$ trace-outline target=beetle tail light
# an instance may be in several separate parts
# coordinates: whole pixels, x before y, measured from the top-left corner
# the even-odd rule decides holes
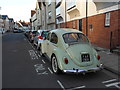
[[[66,58],[64,58],[64,63],[67,64],[68,64],[68,59]]]
[[[42,36],[38,36],[38,39],[43,39],[43,37]]]
[[[97,55],[97,59],[100,60],[100,55]]]

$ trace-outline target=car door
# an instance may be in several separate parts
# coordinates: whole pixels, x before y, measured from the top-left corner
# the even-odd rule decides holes
[[[47,51],[48,49],[47,54],[50,59],[51,57],[51,56],[53,52],[53,51],[56,47],[57,45],[58,39],[57,35],[53,32],[54,33],[50,34],[50,39],[48,43],[47,41]]]

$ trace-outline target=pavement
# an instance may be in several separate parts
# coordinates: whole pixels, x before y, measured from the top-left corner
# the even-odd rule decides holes
[[[101,56],[101,60],[100,58],[102,65],[103,63],[103,68],[112,72],[118,75],[120,75],[120,69],[119,71],[120,66],[119,62],[120,58],[120,54],[115,52],[110,52],[110,49],[107,49],[99,47],[95,45],[91,45],[99,52],[97,53]],[[118,51],[119,51],[119,50],[118,49]]]

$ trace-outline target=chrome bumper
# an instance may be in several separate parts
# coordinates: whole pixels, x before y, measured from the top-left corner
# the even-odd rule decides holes
[[[99,67],[87,69],[88,70],[81,70],[77,69],[69,70],[63,70],[64,73],[86,73],[99,71],[103,69],[102,63]]]

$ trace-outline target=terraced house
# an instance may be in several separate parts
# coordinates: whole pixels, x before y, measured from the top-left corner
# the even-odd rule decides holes
[[[89,2],[84,2],[81,0],[75,0],[71,2],[65,2],[65,0],[59,0],[58,4],[57,5],[56,11],[57,15],[58,27],[64,27],[75,28],[85,33],[90,39],[93,44],[94,42],[94,44],[104,48],[115,48],[115,47],[120,45],[119,37],[118,37],[120,33],[120,28],[119,21],[120,23],[119,12],[120,12],[119,3],[117,2],[94,2],[94,0],[93,0]],[[68,23],[65,23],[66,22]]]
[[[119,8],[120,3],[118,2],[94,2],[97,0],[88,0],[88,2],[81,0],[56,0],[56,2],[55,2],[51,0],[44,0],[44,2],[41,0],[38,1],[41,2],[40,7],[42,12],[40,13],[41,17],[41,27],[44,27],[41,29],[48,29],[63,28],[74,28],[79,30],[86,34],[93,44],[105,48],[114,48],[120,45],[119,34],[120,36],[120,24],[119,26],[120,19],[119,15],[120,11],[120,6]],[[45,5],[44,6],[43,8],[41,4]],[[44,11],[44,15],[43,13]]]

